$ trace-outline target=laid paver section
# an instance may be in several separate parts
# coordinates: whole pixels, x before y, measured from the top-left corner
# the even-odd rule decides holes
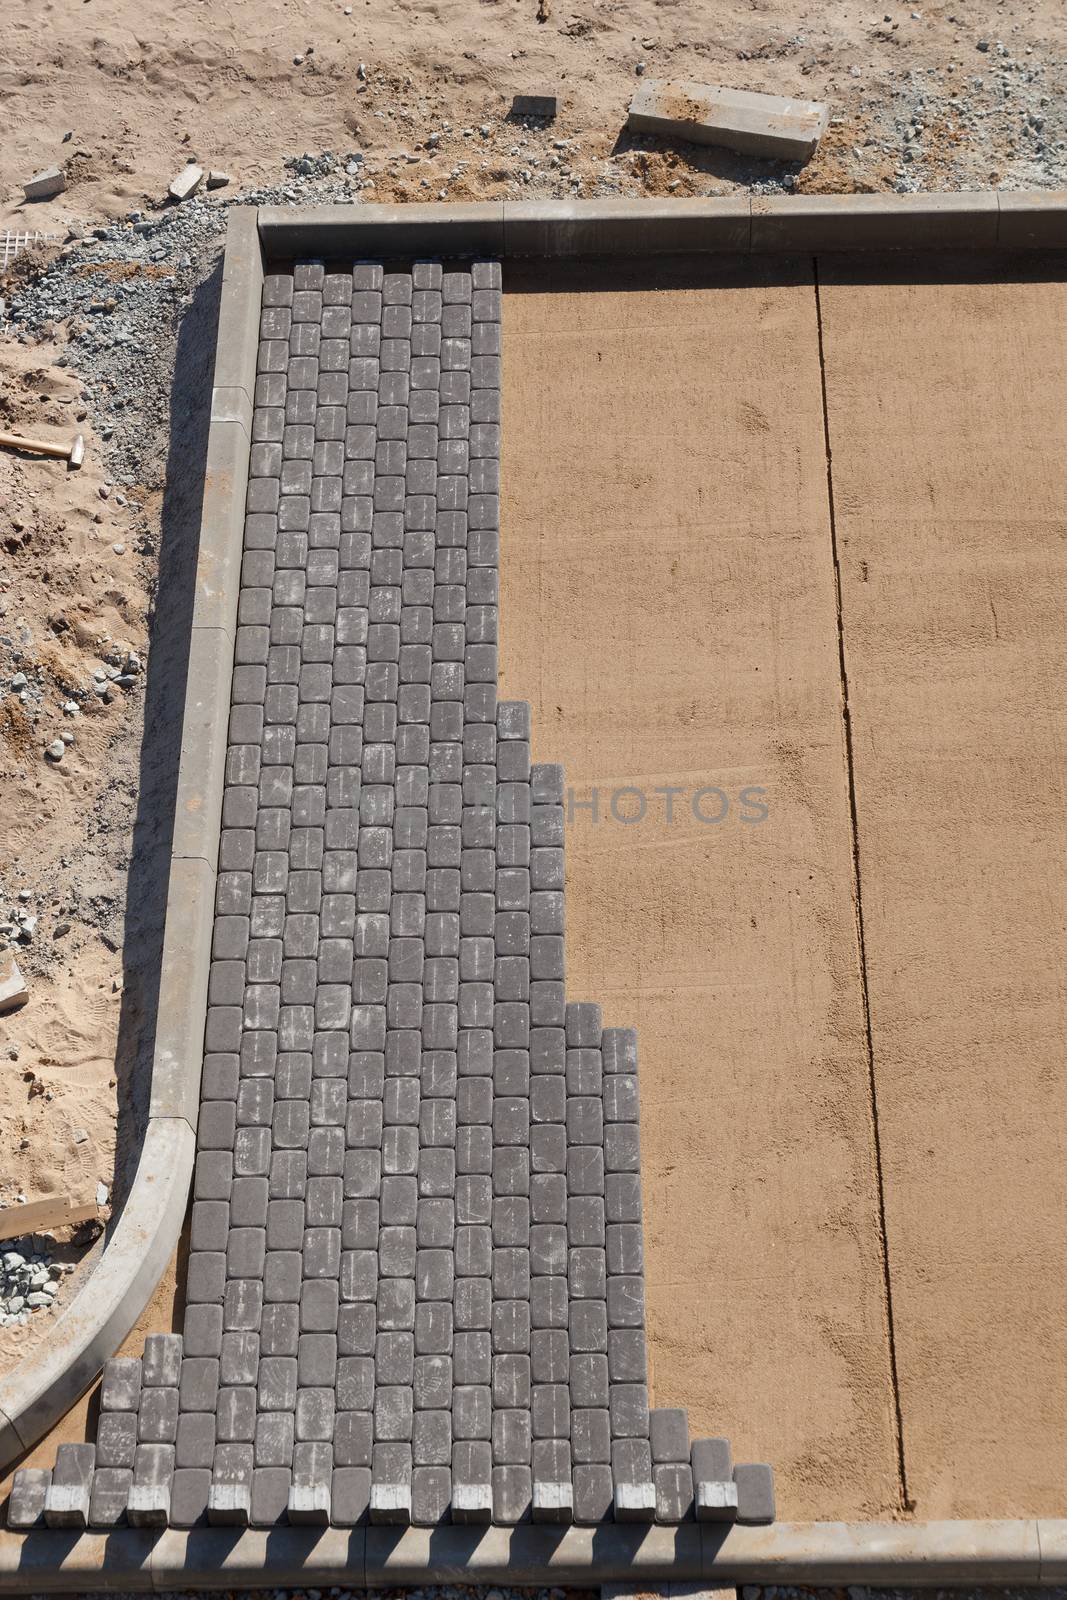
[[[636,1037],[564,995],[563,771],[531,763],[529,706],[497,699],[501,267],[490,261],[455,270],[427,260],[400,272],[367,262],[341,272],[310,261],[264,281],[183,1335],[151,1335],[141,1358],[107,1363],[96,1445],[62,1445],[52,1475],[18,1474],[9,1526],[230,1525],[645,1520],[773,1516],[768,1470],[732,1468],[726,1441],[690,1442],[685,1411],[649,1409],[645,1328]]]

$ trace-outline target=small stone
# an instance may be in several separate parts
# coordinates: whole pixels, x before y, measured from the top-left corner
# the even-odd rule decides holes
[[[24,903],[29,901],[32,897],[32,891],[27,888],[19,889],[18,896],[19,900]]]
[[[228,186],[232,181],[231,175],[221,170],[209,170],[207,174],[206,187],[209,191]]]
[[[643,61],[638,61],[635,66],[635,74],[642,77],[646,69],[646,63]]]
[[[80,707],[76,701],[69,700],[63,703],[63,711],[65,715],[72,716],[80,715]]]
[[[29,997],[28,988],[11,951],[2,951],[0,955],[0,1012],[9,1011],[25,1003]],[[10,1269],[13,1264],[21,1265],[23,1258],[16,1252],[9,1252],[3,1256],[4,1266]]]
[[[25,673],[18,672],[11,678],[9,686],[12,692],[17,692],[28,686],[28,680]]]
[[[45,755],[51,760],[55,762],[61,761],[65,752],[66,747],[63,741],[57,738],[48,745],[45,750]]]
[[[72,730],[64,729],[59,736],[61,741],[67,746],[72,745],[75,741],[75,736]]]
[[[96,1193],[96,1203],[100,1206],[108,1204],[108,1188],[106,1184],[102,1182],[98,1182]]]
[[[303,54],[296,54],[293,58],[293,65],[299,66],[303,64],[305,59]]]
[[[191,162],[180,172],[170,184],[167,192],[169,197],[178,202],[183,201],[191,196],[199,186],[204,176],[204,169],[195,163]]]
[[[87,1141],[88,1137],[88,1132],[83,1128],[76,1128],[73,1133],[73,1137],[74,1143],[79,1145]]]

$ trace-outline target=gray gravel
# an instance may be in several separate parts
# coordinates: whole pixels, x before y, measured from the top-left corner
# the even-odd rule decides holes
[[[36,1235],[21,1241],[7,1241],[0,1245],[0,1327],[23,1323],[37,1312],[49,1309],[58,1293],[61,1278],[72,1269],[69,1264],[52,1261],[45,1248],[45,1241]]]

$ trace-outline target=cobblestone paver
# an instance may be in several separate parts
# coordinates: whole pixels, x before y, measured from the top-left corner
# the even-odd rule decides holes
[[[107,1363],[96,1444],[60,1446],[53,1472],[20,1472],[9,1508],[10,1526],[357,1523],[674,1521],[767,1515],[771,1490],[766,1467],[733,1468],[725,1440],[690,1442],[685,1411],[649,1408],[645,1330],[636,1036],[564,996],[563,772],[530,762],[529,706],[497,701],[501,288],[496,262],[458,270],[419,261],[407,272],[304,264],[265,280],[183,1334],[149,1337],[142,1358]]]

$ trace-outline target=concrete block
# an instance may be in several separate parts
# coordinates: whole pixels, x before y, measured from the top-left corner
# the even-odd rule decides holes
[[[258,214],[259,231],[265,256],[282,259],[314,250],[326,256],[371,257],[378,256],[395,257],[432,251],[441,257],[466,255],[489,256],[503,254],[503,204],[497,201],[439,205],[421,204],[361,206],[357,217],[348,205],[296,208],[289,206],[260,208]]]
[[[0,1014],[21,1006],[29,998],[29,989],[11,951],[7,950],[0,954]]]
[[[25,200],[42,200],[50,198],[66,190],[66,181],[64,173],[57,167],[51,167],[42,170],[34,175],[23,187]]]
[[[491,1522],[493,1509],[492,1483],[454,1483],[452,1491],[451,1512],[453,1522],[459,1524],[487,1524]]]
[[[247,1527],[250,1519],[251,1503],[251,1482],[224,1482],[214,1481],[210,1488],[207,1511],[209,1523],[213,1525]]]
[[[1067,246],[1067,193],[1042,191],[1030,192],[1001,191],[997,195],[999,214],[997,242],[1000,247],[1018,249],[1061,249]]]
[[[409,1483],[373,1483],[371,1489],[369,1513],[371,1524],[399,1526],[407,1526],[411,1520],[411,1487]]]
[[[632,98],[627,121],[628,129],[727,148],[743,154],[788,161],[805,161],[812,156],[829,121],[827,105],[688,81],[644,79]]]
[[[227,628],[194,626],[191,638],[174,827],[173,855],[182,859],[202,859],[214,869],[217,863],[220,832],[222,788],[225,776],[229,689],[234,663],[234,636]]]
[[[168,197],[178,202],[182,201],[188,198],[196,191],[204,177],[204,169],[195,163],[189,163],[176,176],[168,187]]]
[[[43,1526],[46,1494],[51,1481],[51,1469],[31,1468],[22,1468],[15,1473],[8,1503],[7,1525],[10,1530],[25,1530]]]
[[[615,1521],[620,1523],[633,1522],[652,1523],[656,1518],[656,1491],[654,1483],[650,1481],[632,1484],[616,1482],[614,1492],[614,1511]]]
[[[49,1528],[84,1529],[88,1523],[90,1499],[95,1459],[95,1450],[92,1444],[65,1443],[58,1446],[52,1479],[45,1492],[44,1519]]]
[[[92,1528],[112,1528],[122,1525],[127,1519],[127,1504],[132,1478],[132,1471],[128,1468],[97,1467],[94,1473],[90,1499],[89,1522]]]
[[[552,258],[586,255],[657,255],[667,253],[719,251],[748,251],[750,236],[750,202],[747,196],[661,201],[611,199],[567,202],[510,201],[504,202],[504,233],[507,256]]]
[[[290,1524],[297,1525],[328,1526],[331,1520],[331,1483],[329,1479],[321,1482],[307,1483],[292,1483],[289,1490],[287,1511]]]
[[[738,1510],[738,1489],[734,1481],[694,1480],[694,1502],[697,1521],[718,1522],[729,1522],[736,1518]]]
[[[771,196],[755,197],[751,205],[751,248],[755,251],[846,251],[870,249],[948,249],[995,248],[1000,217],[997,194],[948,193],[944,194],[875,194]]]
[[[277,511],[278,481],[272,478],[254,479],[253,493],[246,498],[251,444],[249,430],[239,414],[230,419],[215,419],[209,432],[199,539],[193,621],[195,627],[218,627],[232,632],[235,624],[246,510]],[[239,371],[244,362],[235,356],[234,367]],[[234,384],[222,392],[241,391]]]
[[[132,1527],[166,1527],[170,1521],[171,1498],[171,1485],[169,1481],[161,1483],[131,1483],[127,1499],[127,1518]]]
[[[556,117],[558,110],[558,97],[556,91],[546,89],[538,91],[531,91],[516,94],[512,100],[511,114],[516,117],[535,117],[552,119]]]
[[[535,1479],[533,1483],[532,1498],[532,1520],[536,1523],[570,1524],[573,1518],[573,1490],[571,1481],[548,1482]]]

